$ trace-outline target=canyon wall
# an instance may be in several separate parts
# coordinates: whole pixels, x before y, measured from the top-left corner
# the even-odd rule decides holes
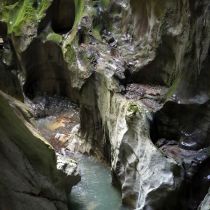
[[[183,0],[163,0],[159,1],[151,0],[105,0],[97,1],[83,0],[67,1],[63,0],[53,1],[48,0],[34,1],[25,0],[12,2],[4,0],[0,12],[1,21],[4,26],[0,32],[4,42],[3,54],[9,53],[12,57],[4,63],[5,68],[11,69],[12,63],[16,71],[14,79],[10,78],[14,85],[20,82],[20,87],[26,96],[32,99],[37,96],[54,95],[59,95],[67,97],[80,105],[80,137],[92,146],[91,154],[98,152],[110,163],[113,176],[113,183],[121,190],[123,203],[137,209],[171,210],[182,209],[206,209],[208,205],[208,190],[210,183],[209,157],[210,153],[209,128],[209,92],[210,20],[210,2],[206,0],[201,1]],[[10,90],[10,94],[21,96],[21,91],[17,92]],[[16,13],[15,19],[12,14],[15,9]],[[0,86],[5,87],[4,83]]]
[[[1,1],[0,6],[1,21],[0,24],[0,115],[0,162],[1,166],[0,175],[0,210],[17,210],[30,209],[35,210],[39,209],[52,210],[61,210],[68,209],[68,201],[67,199],[72,187],[80,181],[80,176],[77,170],[77,163],[69,158],[67,163],[61,155],[57,157],[53,148],[38,132],[34,127],[32,111],[23,103],[25,94],[32,98],[34,91],[34,86],[37,85],[46,92],[54,88],[56,82],[52,74],[51,80],[45,84],[38,80],[40,75],[35,69],[39,69],[40,63],[36,63],[36,55],[40,55],[43,60],[45,59],[36,49],[39,44],[33,50],[31,54],[29,45],[32,39],[37,36],[33,33],[32,26],[26,24],[25,22],[33,20],[37,14],[29,19],[24,15],[32,15],[33,11],[28,11],[30,5],[33,1]],[[27,55],[32,57],[19,60],[21,52],[25,51],[21,47],[25,48],[29,47]],[[29,76],[25,71],[24,66],[31,69]],[[56,73],[58,67],[48,64],[54,67],[51,73]],[[25,80],[29,81],[33,86],[27,87]],[[45,69],[40,69],[42,71],[52,68],[46,66]],[[59,91],[59,85],[56,84],[56,91]],[[54,47],[53,51],[60,47],[52,46],[48,48]],[[34,29],[39,25],[34,24]],[[45,88],[49,82],[49,88]],[[50,4],[50,1],[46,1],[46,3]],[[44,54],[47,49],[43,49]],[[17,24],[21,25],[20,29]],[[40,76],[45,79],[44,75]],[[33,56],[35,56],[33,64]],[[14,45],[19,43],[19,46]]]

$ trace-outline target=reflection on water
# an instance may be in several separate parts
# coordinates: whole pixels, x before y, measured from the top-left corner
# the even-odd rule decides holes
[[[70,210],[128,210],[128,208],[122,207],[121,202],[121,196],[119,192],[111,185],[111,177],[109,168],[108,168],[93,158],[85,156],[80,156],[79,161],[79,167],[81,171],[82,178],[81,182],[77,185],[73,187],[70,198]]]

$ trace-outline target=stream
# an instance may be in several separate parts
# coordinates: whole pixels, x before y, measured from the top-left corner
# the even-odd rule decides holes
[[[69,210],[128,210],[128,208],[122,206],[121,195],[119,191],[111,185],[112,179],[110,169],[106,164],[96,159],[96,158],[87,156],[77,152],[71,153],[71,158],[75,159],[78,163],[79,170],[81,174],[81,181],[77,185],[72,188],[72,192],[69,196]],[[36,113],[34,114],[36,118],[35,122],[35,126],[39,131],[49,142],[54,148],[56,152],[62,153],[62,150],[66,150],[71,140],[71,135],[74,128],[78,125],[80,121],[79,116],[79,111],[77,107],[73,104],[67,100],[63,100],[50,98],[39,98],[35,104],[29,104]],[[68,155],[68,150],[65,154]]]
[[[95,158],[82,155],[80,155],[79,166],[81,173],[81,182],[72,188],[70,199],[70,210],[128,210],[128,208],[123,207],[121,204],[121,196],[118,190],[114,188],[111,184],[111,176],[109,168],[102,163],[96,160]]]

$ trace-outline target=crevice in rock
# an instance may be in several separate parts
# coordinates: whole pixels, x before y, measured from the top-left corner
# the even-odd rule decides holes
[[[185,198],[182,202],[183,202],[183,209],[192,210],[196,210],[208,192],[208,190],[210,186],[210,158],[208,158],[197,168],[195,173],[191,180],[187,180],[185,181],[185,185],[183,190]],[[185,204],[184,202],[185,200],[186,202]]]
[[[79,28],[78,33],[78,45],[80,45],[84,43],[85,43],[85,36],[86,36],[83,30],[81,29],[83,28]]]
[[[154,114],[154,122],[152,123],[151,134],[153,142],[156,143],[160,139],[174,140],[178,142],[179,146],[184,149],[191,150],[198,150],[209,146],[209,141],[207,141],[209,134],[209,129],[210,127],[208,118],[209,114],[208,110],[209,102],[202,104],[181,104],[178,102],[172,101],[168,101],[163,107],[163,108],[158,111]]]
[[[162,39],[162,43],[158,46],[156,52],[157,50],[156,55],[153,60],[152,60],[145,65],[139,68],[137,67],[136,71],[131,75],[131,79],[132,83],[136,83],[154,85],[158,85],[165,86],[167,87],[171,85],[170,80],[172,81],[171,77],[171,73],[169,72],[168,71],[167,67],[168,65],[169,66],[173,69],[174,69],[176,58],[174,53],[172,44],[174,41],[172,37],[168,36],[163,36]]]
[[[154,115],[154,119],[150,125],[150,135],[153,142],[166,156],[174,159],[183,165],[184,171],[186,176],[181,188],[180,189],[180,194],[182,198],[180,204],[181,209],[196,210],[207,193],[210,186],[209,175],[210,175],[209,164],[209,129],[210,127],[208,118],[209,114],[208,108],[209,106],[209,102],[202,104],[195,103],[181,104],[175,101],[169,101],[158,111]]]
[[[108,130],[105,125],[104,132],[104,144],[103,153],[106,160],[109,165],[111,165],[111,161],[112,157],[111,154],[111,145],[109,137]]]
[[[0,38],[5,38],[7,35],[7,24],[1,21],[0,22]]]

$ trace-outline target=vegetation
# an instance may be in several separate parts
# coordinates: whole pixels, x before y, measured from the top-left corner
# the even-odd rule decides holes
[[[133,115],[134,115],[139,112],[139,108],[137,104],[133,103],[130,103],[128,109],[128,111],[133,113]]]
[[[62,36],[53,32],[53,33],[48,34],[47,38],[45,38],[49,41],[52,41],[58,43],[58,44],[62,42]]]
[[[68,39],[68,43],[71,43],[74,39],[77,33],[78,26],[82,18],[84,12],[85,2],[84,0],[74,0],[75,4],[75,19],[73,27],[71,32],[70,39]]]
[[[76,55],[74,50],[72,46],[70,45],[69,44],[66,48],[66,55],[65,53],[66,61],[70,64],[72,64],[76,59]]]
[[[12,2],[8,0],[4,0],[1,2],[0,19],[0,20],[6,22],[8,26],[8,32],[9,34],[13,33],[18,36],[20,36],[24,25],[36,24],[37,23],[43,18],[47,9],[50,5],[52,1],[53,0],[42,0],[38,2],[37,0],[21,0],[16,2]]]
[[[101,0],[101,2],[102,6],[106,8],[106,6],[107,8],[110,2],[110,0]]]

